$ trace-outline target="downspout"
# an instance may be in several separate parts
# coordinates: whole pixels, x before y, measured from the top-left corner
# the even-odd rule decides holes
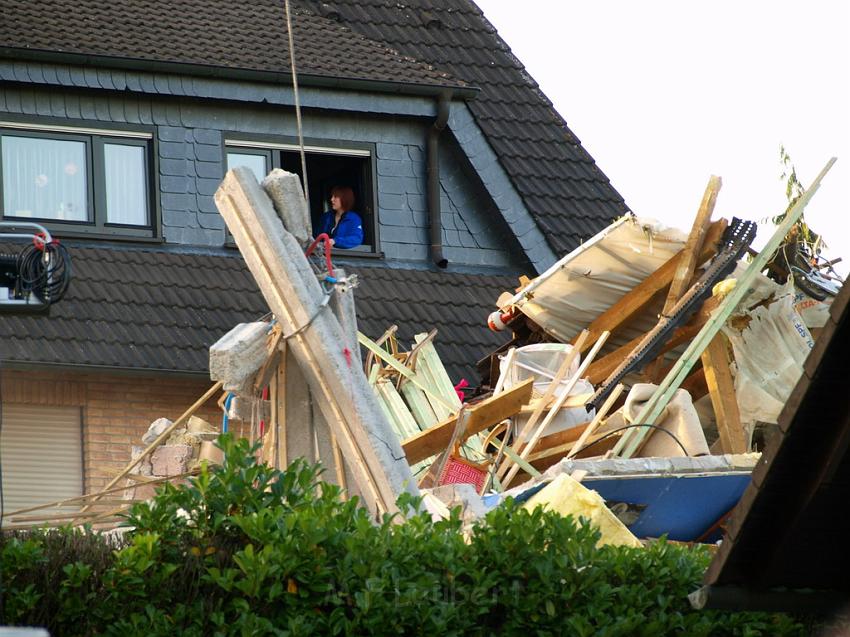
[[[428,133],[427,142],[427,197],[430,227],[430,251],[433,262],[440,268],[446,268],[449,262],[443,255],[440,192],[439,147],[439,139],[442,132],[446,127],[450,111],[451,91],[443,91],[437,101],[437,116]]]

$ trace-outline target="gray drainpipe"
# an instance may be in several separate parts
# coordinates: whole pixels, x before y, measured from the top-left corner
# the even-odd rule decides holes
[[[437,103],[437,116],[432,126],[429,130],[427,140],[427,193],[430,228],[430,247],[432,260],[440,268],[446,268],[449,262],[443,255],[440,192],[439,149],[439,139],[442,132],[446,127],[449,115],[451,95],[451,91],[445,91],[440,94]]]

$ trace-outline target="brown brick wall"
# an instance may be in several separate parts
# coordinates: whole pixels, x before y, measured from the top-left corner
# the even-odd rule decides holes
[[[131,445],[141,445],[141,438],[152,421],[161,416],[175,420],[210,388],[210,381],[173,378],[64,372],[57,373],[4,370],[2,374],[2,398],[4,402],[54,406],[78,406],[82,408],[83,426],[83,448],[85,468],[85,491],[89,493],[103,488],[130,460]],[[216,404],[219,396],[215,396],[195,414],[217,426],[221,421],[221,413]]]

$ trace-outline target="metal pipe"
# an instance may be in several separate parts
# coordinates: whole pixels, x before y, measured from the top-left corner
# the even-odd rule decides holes
[[[428,132],[427,141],[427,199],[430,227],[430,252],[433,262],[440,268],[446,268],[449,262],[443,255],[440,192],[439,149],[439,139],[442,132],[446,128],[450,109],[451,91],[444,91],[439,96],[437,102],[437,116]]]

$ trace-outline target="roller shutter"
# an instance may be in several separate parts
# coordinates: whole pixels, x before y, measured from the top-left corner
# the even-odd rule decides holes
[[[47,502],[82,495],[83,487],[81,412],[78,407],[51,407],[3,403],[2,408],[2,430],[0,434],[0,456],[2,460],[3,501],[5,513]]]

